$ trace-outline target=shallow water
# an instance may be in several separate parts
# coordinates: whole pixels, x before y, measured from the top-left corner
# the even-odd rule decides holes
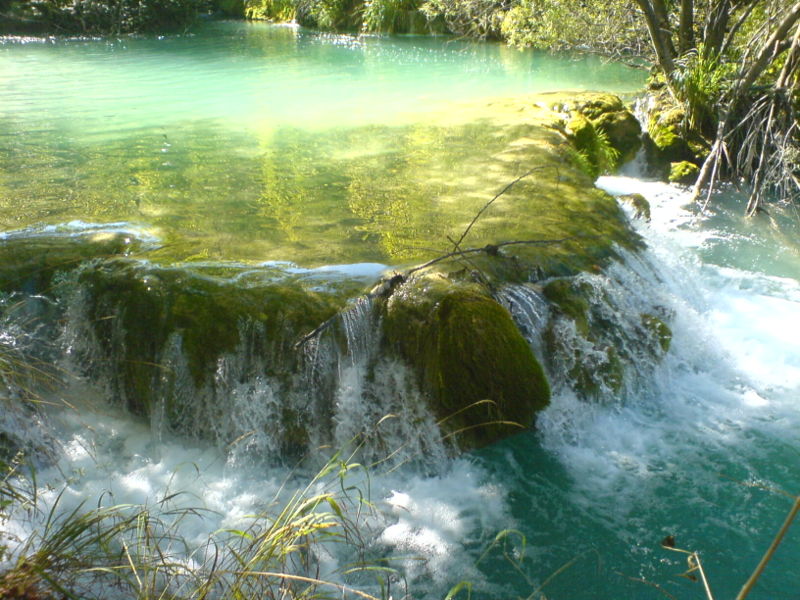
[[[370,352],[362,306],[349,315],[346,325],[356,351],[340,359],[336,439],[343,444],[375,413],[400,415],[384,423],[392,443],[412,458],[428,453],[428,464],[391,470],[389,464],[374,467],[367,485],[375,508],[363,526],[371,555],[403,568],[410,598],[439,598],[460,581],[473,581],[478,598],[527,597],[539,589],[549,598],[702,598],[701,584],[678,577],[686,568],[686,558],[658,546],[663,537],[674,534],[678,547],[699,551],[717,599],[734,596],[779,527],[792,501],[774,490],[799,493],[800,393],[800,274],[795,215],[776,211],[772,219],[742,220],[742,201],[732,192],[714,200],[710,214],[698,216],[681,188],[623,176],[602,178],[598,184],[613,193],[642,192],[652,203],[653,222],[636,226],[649,245],[643,254],[630,256],[590,282],[633,309],[654,304],[663,307],[674,334],[670,351],[651,377],[595,403],[582,402],[557,375],[553,403],[540,418],[538,430],[454,460],[445,460],[430,423],[417,413],[402,368],[385,368],[373,382],[386,404],[364,405],[360,352]],[[0,48],[0,186],[4,229],[25,236],[57,229],[69,235],[103,226],[154,245],[171,244],[167,259],[293,261],[304,267],[342,263],[347,273],[370,277],[404,257],[375,242],[354,213],[337,174],[337,153],[383,157],[372,165],[387,177],[400,159],[414,163],[422,151],[411,143],[431,130],[405,131],[407,155],[386,152],[405,116],[443,101],[579,87],[629,92],[640,84],[640,76],[621,67],[429,38],[361,38],[315,34],[296,29],[220,23],[187,38],[99,40],[6,41]],[[307,484],[308,472],[279,462],[253,461],[245,440],[242,451],[163,434],[158,422],[132,418],[108,402],[106,390],[75,377],[52,397],[75,408],[53,411],[29,435],[41,435],[48,450],[37,475],[44,505],[53,503],[67,481],[61,501],[64,510],[102,497],[114,502],[203,509],[179,523],[181,537],[200,548],[215,530],[239,527],[278,496]],[[797,599],[800,538],[793,530],[773,559],[753,597]],[[232,406],[254,422],[269,418],[276,399],[267,381],[232,390]],[[80,316],[69,315],[53,351],[64,372],[71,373]],[[295,168],[305,186],[269,197],[275,173]],[[354,558],[334,548],[319,559],[324,575]],[[37,523],[21,515],[5,527],[23,540]],[[310,224],[325,243],[307,249],[294,233]],[[280,205],[296,191],[332,189],[294,207]],[[3,322],[4,337],[31,318],[22,308]],[[452,148],[450,171],[464,153],[484,151],[486,142]],[[4,411],[4,430],[21,427],[18,415]],[[367,234],[343,243],[330,230]],[[43,300],[32,299],[29,314],[47,314]],[[377,593],[374,577],[352,582]],[[414,432],[391,424],[406,417]],[[251,447],[261,451],[270,444],[256,439]],[[352,483],[367,487],[356,472]]]
[[[0,222],[2,229],[80,221],[127,221],[159,237],[167,247],[161,254],[166,259],[280,260],[315,266],[332,263],[378,262],[391,265],[420,255],[413,247],[437,230],[438,213],[420,206],[443,190],[464,192],[455,183],[471,174],[471,160],[497,152],[502,147],[490,128],[477,124],[453,129],[419,121],[418,113],[439,110],[449,102],[563,89],[602,89],[629,93],[642,84],[642,72],[587,57],[576,59],[512,50],[501,46],[423,37],[359,37],[315,33],[295,28],[260,24],[212,23],[188,37],[128,38],[117,40],[5,40],[0,46]],[[375,181],[382,181],[385,206],[374,207]],[[479,191],[482,202],[497,191]]]

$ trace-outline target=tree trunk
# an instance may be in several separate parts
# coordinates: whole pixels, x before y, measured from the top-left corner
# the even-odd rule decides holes
[[[726,38],[726,31],[730,19],[731,5],[730,0],[720,0],[710,10],[706,19],[703,35],[704,53],[705,57],[710,57],[719,54]]]
[[[667,18],[665,6],[661,0],[634,0],[644,13],[646,25],[655,51],[659,67],[664,71],[669,85],[670,77],[676,68],[674,62],[675,54],[669,30],[664,24]]]
[[[679,29],[679,53],[682,55],[695,47],[694,30],[694,0],[681,0],[680,22]]]

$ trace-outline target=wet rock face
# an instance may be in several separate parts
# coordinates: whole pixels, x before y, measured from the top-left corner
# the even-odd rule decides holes
[[[33,230],[29,232],[17,232],[0,239],[0,290],[10,292],[22,291],[33,294],[50,292],[53,280],[57,273],[71,271],[86,261],[114,256],[123,256],[141,250],[141,244],[129,234],[116,232],[84,232],[74,235],[53,233]]]
[[[396,352],[416,370],[431,396],[432,409],[446,435],[453,435],[462,449],[481,446],[533,425],[536,413],[549,405],[550,391],[544,371],[506,309],[496,302],[482,286],[432,280],[422,277],[406,282],[384,305],[384,342],[389,352]]]
[[[235,351],[247,341],[251,354],[265,359],[264,377],[287,377],[297,369],[297,355],[292,349],[299,336],[336,314],[342,300],[335,295],[316,292],[292,281],[268,281],[244,283],[237,278],[210,277],[184,268],[162,268],[145,262],[125,259],[111,261],[80,271],[76,282],[98,345],[109,358],[118,362],[113,370],[119,394],[127,400],[128,408],[136,414],[149,414],[154,403],[153,395],[163,374],[160,370],[170,339],[177,336],[191,376],[196,387],[202,387],[212,378],[220,358]],[[246,340],[244,332],[254,328],[261,333]]]

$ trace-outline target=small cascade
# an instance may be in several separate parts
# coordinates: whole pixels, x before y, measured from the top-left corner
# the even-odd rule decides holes
[[[542,335],[550,318],[550,308],[545,298],[530,284],[518,284],[504,287],[496,295],[497,301],[507,309],[511,314],[520,331],[530,344],[535,354],[540,361],[544,362],[545,350]]]
[[[497,294],[498,301],[507,308],[537,357],[546,366],[550,383],[556,393],[567,388],[585,400],[621,401],[649,386],[653,373],[668,350],[671,339],[669,324],[673,313],[658,292],[659,281],[657,271],[643,254],[618,249],[619,259],[601,274],[582,273],[576,276],[546,280],[537,284],[517,284],[506,287]]]
[[[347,447],[355,443],[364,444],[363,455],[369,463],[387,462],[393,464],[411,461],[432,465],[443,464],[447,455],[437,424],[417,383],[416,379],[404,363],[381,352],[381,329],[372,298],[360,296],[351,307],[341,313],[340,318],[347,342],[345,353],[339,356],[333,420],[335,447]]]
[[[63,370],[95,385],[114,406],[149,420],[155,447],[173,434],[210,441],[226,453],[230,464],[295,462],[299,459],[324,460],[331,450],[319,452],[317,448],[359,448],[360,459],[368,463],[386,460],[395,465],[406,461],[442,463],[447,454],[436,422],[413,373],[402,362],[381,352],[381,325],[371,297],[360,296],[316,334],[296,344],[309,327],[304,320],[298,329],[288,326],[295,314],[264,321],[258,304],[251,304],[249,293],[258,302],[273,303],[272,294],[286,294],[283,288],[252,291],[233,283],[219,283],[138,263],[118,266],[88,264],[66,278],[60,298],[62,328],[55,345],[64,353],[57,359]],[[214,321],[202,320],[195,315],[214,312],[223,301],[235,318],[225,331]],[[173,313],[184,299],[198,303],[186,319],[195,329],[184,328]],[[117,290],[125,285],[131,287],[127,296]],[[235,340],[235,345],[224,346],[227,339]],[[180,287],[171,288],[173,276]],[[108,279],[114,284],[107,295]]]

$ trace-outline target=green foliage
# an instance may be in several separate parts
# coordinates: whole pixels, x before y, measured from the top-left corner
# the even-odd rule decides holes
[[[184,31],[192,24],[201,12],[208,10],[211,6],[208,0],[84,0],[80,1],[64,0],[32,0],[14,3],[10,8],[11,17],[19,19],[20,23],[54,32],[67,33],[114,34],[142,31],[153,32],[176,31]]]
[[[294,20],[297,12],[296,4],[291,0],[245,0],[245,15],[248,19],[274,21],[275,22],[289,22]]]
[[[296,19],[300,24],[325,30],[351,30],[356,28],[357,22],[355,13],[356,5],[353,0],[298,0],[297,5]]]
[[[717,113],[720,99],[731,83],[736,67],[715,54],[707,56],[702,43],[678,61],[680,67],[673,75],[674,88],[684,106],[687,130],[713,136],[717,120]]]
[[[422,5],[420,9],[429,21],[442,20],[450,32],[482,39],[489,38],[499,38],[505,9],[503,3],[495,0],[429,0]]]
[[[591,49],[611,54],[636,54],[642,50],[645,33],[629,3],[622,0],[605,0],[590,3],[579,0],[515,0],[503,15],[500,31],[509,44],[519,47],[531,46],[544,49],[557,50]]]
[[[608,134],[603,130],[594,126],[590,120],[578,114],[569,122],[568,127],[571,132],[570,139],[580,157],[579,161],[583,169],[594,179],[601,174],[608,173],[616,167],[619,159],[619,151],[611,144]]]
[[[365,0],[362,16],[362,32],[386,32],[390,33],[401,32],[413,32],[417,27],[413,22],[416,16],[423,17],[417,12],[418,4],[417,0]]]

